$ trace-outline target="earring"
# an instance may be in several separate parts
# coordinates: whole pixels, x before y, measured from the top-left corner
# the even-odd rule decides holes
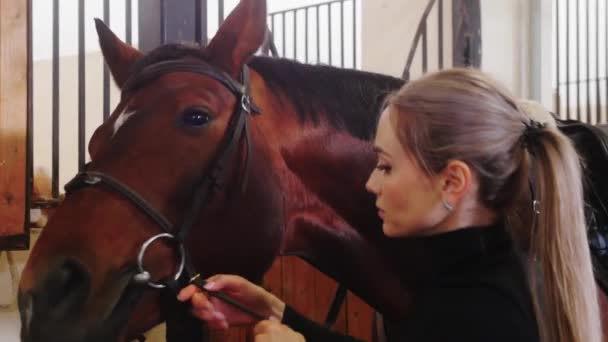
[[[446,210],[451,212],[453,210],[453,206],[444,199],[442,199],[442,203],[444,207]]]

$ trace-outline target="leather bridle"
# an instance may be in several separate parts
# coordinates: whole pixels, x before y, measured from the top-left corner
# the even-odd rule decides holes
[[[65,187],[67,196],[78,189],[94,186],[104,186],[119,194],[144,213],[161,229],[162,233],[153,236],[144,242],[139,250],[137,262],[138,272],[132,279],[139,284],[146,284],[152,288],[161,289],[168,287],[177,288],[179,280],[184,276],[202,289],[204,282],[194,268],[184,242],[192,228],[197,221],[204,207],[209,204],[213,193],[225,185],[226,167],[227,160],[236,153],[240,143],[244,139],[247,150],[244,163],[242,182],[242,191],[245,191],[251,154],[251,144],[248,123],[248,114],[257,114],[262,113],[251,100],[249,70],[246,64],[241,73],[241,83],[237,82],[228,74],[202,61],[171,60],[149,65],[127,80],[122,88],[123,94],[134,91],[168,73],[183,72],[199,74],[209,77],[219,82],[234,94],[237,100],[222,142],[214,158],[195,187],[195,192],[189,203],[191,203],[177,229],[165,216],[129,186],[106,173],[99,171],[86,170],[77,174]],[[166,239],[177,244],[180,258],[176,273],[164,283],[153,282],[144,264],[144,257],[147,250],[154,242],[161,239]],[[265,319],[216,291],[213,295],[234,305],[260,319]]]

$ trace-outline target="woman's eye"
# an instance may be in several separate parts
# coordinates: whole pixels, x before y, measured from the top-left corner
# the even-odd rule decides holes
[[[381,172],[386,174],[390,173],[391,169],[392,169],[390,165],[384,164],[378,164],[376,167],[377,170]]]
[[[201,109],[187,109],[182,115],[181,121],[183,125],[194,127],[201,127],[206,125],[213,119],[205,110]]]

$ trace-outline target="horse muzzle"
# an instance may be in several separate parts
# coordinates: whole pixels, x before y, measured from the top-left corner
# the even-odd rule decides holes
[[[92,313],[87,311],[87,305],[90,301],[91,293],[91,276],[84,266],[73,260],[68,259],[48,273],[45,279],[30,290],[19,293],[18,300],[21,322],[21,342],[85,342],[118,341],[120,334],[128,320],[129,314],[137,302],[143,292],[143,287],[125,280],[126,285],[122,287],[122,293],[113,300],[109,300],[104,310],[107,314],[101,313],[95,317]]]

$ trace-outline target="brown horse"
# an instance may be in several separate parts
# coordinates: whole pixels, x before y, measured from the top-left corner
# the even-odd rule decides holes
[[[367,141],[373,134],[376,117],[386,93],[401,86],[402,80],[378,75],[253,56],[262,43],[265,31],[266,1],[242,0],[206,48],[178,45],[163,46],[145,55],[120,41],[107,27],[97,21],[101,48],[116,83],[122,90],[121,100],[111,117],[97,129],[88,146],[92,161],[87,169],[90,174],[104,175],[127,188],[167,221],[167,228],[176,229],[190,208],[204,175],[213,174],[216,157],[229,136],[243,100],[238,81],[246,64],[250,67],[247,89],[259,114],[246,114],[244,134],[238,136],[221,172],[222,184],[215,182],[184,243],[194,267],[205,276],[217,273],[236,273],[258,282],[278,255],[299,255],[347,286],[366,301],[390,317],[400,317],[406,310],[409,297],[405,280],[397,275],[408,259],[403,244],[383,238],[372,197],[363,187],[376,159]],[[102,341],[131,338],[166,319],[159,291],[140,285],[136,261],[143,243],[161,232],[162,219],[153,219],[121,189],[85,176],[79,178],[42,233],[23,273],[19,293],[23,341],[51,341],[54,335],[60,341]],[[143,263],[155,282],[174,275],[180,259],[170,242],[158,240],[145,253]],[[158,71],[162,65],[178,65],[175,69]]]
[[[122,90],[121,101],[108,120],[97,129],[88,146],[92,162],[70,187],[68,196],[49,221],[32,252],[22,276],[19,299],[23,341],[106,341],[130,339],[170,317],[160,291],[141,285],[149,280],[160,282],[179,273],[180,257],[171,241],[157,241],[145,251],[142,262],[151,279],[138,269],[138,256],[143,244],[166,229],[179,236],[189,219],[193,227],[183,239],[193,267],[204,277],[216,273],[235,273],[259,282],[278,255],[298,255],[339,281],[387,317],[396,319],[406,314],[415,280],[424,273],[424,256],[415,241],[386,239],[382,234],[373,199],[363,186],[376,160],[369,142],[385,95],[403,84],[399,79],[369,73],[253,56],[264,40],[267,7],[264,0],[242,0],[206,48],[168,44],[145,55],[120,41],[107,27],[97,21],[101,50],[116,82]]]

